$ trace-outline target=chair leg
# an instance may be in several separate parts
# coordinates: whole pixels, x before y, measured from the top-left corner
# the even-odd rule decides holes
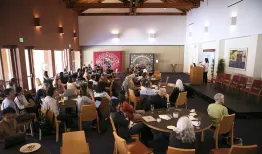
[[[204,131],[202,131],[201,136],[201,142],[204,142]]]
[[[187,102],[185,102],[185,106],[187,110]]]
[[[34,136],[33,132],[32,123],[28,124],[30,125],[30,128],[31,136]]]
[[[59,126],[60,125],[56,124],[56,142],[60,141],[59,140]]]
[[[39,129],[39,140],[41,141],[42,136],[42,132],[40,128]]]
[[[234,121],[233,123],[231,133],[231,147],[234,143]]]

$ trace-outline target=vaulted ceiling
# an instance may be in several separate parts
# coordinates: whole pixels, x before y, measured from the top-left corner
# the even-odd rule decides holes
[[[184,15],[193,8],[198,8],[200,5],[200,1],[202,0],[64,0],[68,8],[72,8],[73,10],[77,11],[80,16],[107,16],[105,15],[114,16],[126,16],[149,15]]]

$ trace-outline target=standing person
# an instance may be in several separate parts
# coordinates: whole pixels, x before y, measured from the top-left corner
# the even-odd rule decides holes
[[[179,118],[177,123],[177,127],[174,132],[173,131],[170,135],[169,141],[169,145],[176,148],[187,149],[195,149],[196,145],[196,139],[194,129],[194,127],[192,123],[189,118],[184,116]]]
[[[205,58],[205,63],[204,64],[200,64],[204,67],[203,78],[203,82],[206,86],[207,84],[208,78],[207,74],[208,75],[209,66],[209,62],[208,58]]]

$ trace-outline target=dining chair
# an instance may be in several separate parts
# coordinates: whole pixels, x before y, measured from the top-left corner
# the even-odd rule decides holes
[[[160,85],[163,86],[167,86],[168,85],[169,77],[168,75],[165,82],[161,82]]]
[[[70,146],[62,146],[60,149],[60,154],[90,154],[89,144],[85,142],[77,141],[73,142],[71,142]]]
[[[232,79],[229,84],[225,84],[227,87],[227,89],[231,87],[232,88],[237,89],[239,84],[240,78],[240,76],[238,75],[234,75]]]
[[[226,115],[221,118],[217,127],[214,132],[214,137],[216,149],[218,149],[218,135],[221,134],[225,134],[229,132],[231,132],[231,145],[233,145],[234,133],[234,126],[235,114],[230,114],[232,115]],[[210,130],[212,130],[211,128]]]
[[[127,144],[125,140],[118,136],[116,132],[113,132],[113,134],[117,148],[118,154],[152,154],[152,151],[142,143],[139,141],[137,141]]]
[[[98,109],[103,117],[108,118],[109,118],[110,112],[109,100],[105,97],[102,97],[101,99],[101,103]]]
[[[42,114],[45,115],[46,115],[47,119],[49,122],[49,123],[53,125],[53,129],[54,127],[56,131],[56,142],[60,141],[59,140],[59,126],[62,122],[55,117],[53,112],[50,110],[41,110]],[[41,140],[42,136],[42,131],[43,130],[39,129],[39,140]],[[66,125],[64,122],[64,129],[66,133]]]
[[[257,96],[259,98],[261,96],[262,92],[262,81],[259,79],[255,79],[252,84],[251,87],[252,88],[245,88],[247,87],[243,88],[240,88],[240,91],[247,92],[248,94],[252,94]]]
[[[222,86],[225,85],[229,85],[231,80],[231,76],[233,75],[229,74],[225,74],[224,78],[222,82]]]
[[[175,87],[177,85],[173,83],[168,83],[167,86],[170,87]]]
[[[86,141],[85,132],[83,131],[76,131],[72,132],[67,132],[62,134],[62,145],[63,147],[68,146],[70,146],[71,143],[76,142],[82,142],[86,143]]]
[[[137,104],[140,102],[141,98],[140,97],[136,97],[134,91],[135,90],[129,89],[128,88],[129,94],[129,99],[132,103],[133,101],[135,111],[137,108]]]
[[[225,76],[225,73],[220,73],[219,76],[216,76],[213,81],[215,84],[218,83],[219,83],[221,87],[222,84]]]
[[[210,152],[210,154],[257,154],[258,148],[258,146],[256,145],[242,146],[236,145],[232,145],[231,148],[226,148],[212,149]]]
[[[35,79],[38,86],[38,87],[42,85],[42,84],[39,78],[37,78]]]
[[[178,107],[179,106],[185,105],[186,110],[187,108],[187,92],[180,92],[176,101],[176,105],[175,103],[176,107],[177,109]]]
[[[17,123],[18,128],[19,127],[23,126],[24,130],[25,133],[26,131],[26,125],[29,125],[30,129],[30,135],[33,136],[34,136],[33,131],[33,119],[29,119],[29,120],[18,122]]]
[[[79,128],[81,132],[82,130],[82,122],[85,121],[90,121],[97,120],[97,125],[98,133],[100,133],[99,124],[99,118],[97,113],[96,106],[93,104],[89,104],[91,105],[82,105],[81,109],[81,113],[79,113]]]
[[[186,149],[176,148],[168,146],[168,149],[166,154],[195,154],[195,149]]]

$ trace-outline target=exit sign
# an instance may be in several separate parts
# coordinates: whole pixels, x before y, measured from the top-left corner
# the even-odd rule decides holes
[[[19,42],[22,42],[20,43],[24,42],[24,39],[23,38],[19,38]]]

